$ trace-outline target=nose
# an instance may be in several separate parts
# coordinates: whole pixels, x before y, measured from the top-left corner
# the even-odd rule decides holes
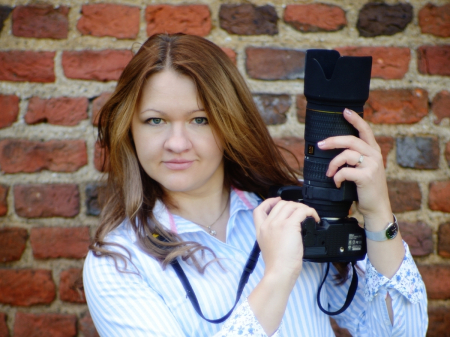
[[[171,127],[167,138],[164,145],[164,148],[169,151],[176,153],[182,153],[192,148],[192,144],[189,138],[189,135],[184,124],[185,123],[173,123]]]

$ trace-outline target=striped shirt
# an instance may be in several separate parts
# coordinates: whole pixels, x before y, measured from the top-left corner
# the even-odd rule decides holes
[[[201,318],[195,311],[174,271],[170,266],[163,270],[158,262],[138,247],[135,234],[125,220],[121,225],[109,234],[106,241],[119,244],[127,248],[128,252],[114,245],[109,248],[130,257],[132,263],[124,264],[118,260],[118,267],[128,272],[118,272],[112,257],[96,257],[90,251],[85,261],[83,277],[86,296],[90,312],[96,327],[101,336],[156,336],[162,337],[197,336],[265,336],[262,329],[245,300],[262,278],[264,271],[264,263],[261,257],[243,292],[239,303],[231,317],[221,324],[211,324]],[[225,243],[210,235],[194,223],[170,213],[160,201],[155,206],[154,213],[158,221],[168,228],[176,232],[186,241],[196,241],[212,249],[221,262],[212,262],[201,275],[188,261],[179,260],[195,292],[205,317],[215,319],[224,316],[234,304],[238,284],[243,268],[255,241],[255,232],[252,211],[261,201],[256,195],[233,189],[230,195],[230,217],[228,222]],[[359,262],[365,273],[359,276],[358,290],[350,306],[342,313],[334,317],[339,325],[348,329],[353,336],[425,336],[428,322],[425,286],[405,242],[405,256],[403,262],[396,274],[390,280],[377,272],[367,259]],[[276,332],[276,336],[334,336],[329,317],[320,310],[316,301],[318,287],[325,273],[326,264],[304,262],[302,271],[290,296],[280,329]],[[332,266],[321,293],[321,304],[329,311],[337,311],[345,301],[350,281],[338,286],[334,284],[333,277],[337,272]],[[391,325],[385,303],[387,292],[391,297],[395,324]],[[204,261],[208,261],[214,257],[206,251]]]

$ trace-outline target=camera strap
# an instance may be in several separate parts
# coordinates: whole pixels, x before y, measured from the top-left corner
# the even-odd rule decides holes
[[[355,262],[351,262],[353,273],[352,279],[344,305],[338,310],[333,312],[325,310],[322,306],[320,302],[320,295],[321,289],[327,277],[329,272],[330,262],[327,263],[327,268],[325,274],[325,275],[318,289],[317,298],[317,302],[319,307],[321,311],[330,316],[337,315],[345,311],[348,307],[352,301],[356,292],[358,284],[358,278],[355,267]]]

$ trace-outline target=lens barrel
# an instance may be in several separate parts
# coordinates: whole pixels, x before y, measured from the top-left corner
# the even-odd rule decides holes
[[[352,182],[344,181],[340,188],[336,188],[334,180],[325,175],[331,160],[344,150],[340,149],[322,151],[318,148],[317,143],[329,137],[335,136],[352,135],[358,137],[358,131],[349,123],[345,119],[343,115],[344,108],[349,108],[363,116],[363,107],[369,95],[372,57],[358,57],[340,56],[339,52],[332,50],[309,49],[306,54],[304,89],[304,94],[307,100],[305,126],[305,157],[303,173],[304,180],[303,191],[303,202],[309,206],[315,208],[320,217],[335,218],[343,218],[348,216],[349,210],[353,201],[357,200],[356,185]]]

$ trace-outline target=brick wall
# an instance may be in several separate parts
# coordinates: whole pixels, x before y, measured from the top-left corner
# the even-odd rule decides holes
[[[221,46],[233,60],[250,85],[259,108],[276,142],[290,148],[302,162],[305,99],[302,94],[305,50],[309,48],[334,48],[346,55],[373,55],[371,93],[365,109],[365,117],[371,124],[382,148],[388,177],[390,198],[404,237],[409,244],[421,271],[428,289],[430,321],[429,336],[450,336],[450,37],[450,5],[447,0],[375,3],[363,0],[349,1],[328,0],[324,3],[308,1],[232,1],[173,2],[153,1],[151,6],[142,0],[120,0],[86,5],[82,0],[53,0],[33,5],[24,0],[2,0],[0,10],[0,336],[96,336],[83,295],[77,292],[75,286],[90,239],[94,233],[99,213],[98,202],[102,153],[96,144],[96,114],[114,87],[119,75],[139,45],[151,34],[159,32],[182,32],[204,36]],[[346,332],[338,330],[338,336],[346,336]]]

